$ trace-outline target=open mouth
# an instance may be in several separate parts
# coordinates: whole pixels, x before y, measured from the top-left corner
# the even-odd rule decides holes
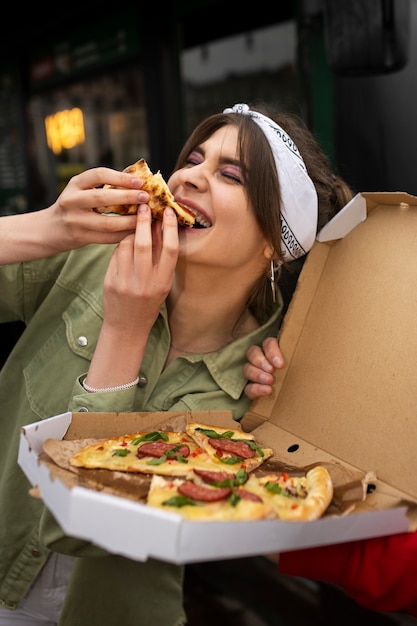
[[[191,227],[194,229],[203,229],[210,228],[212,224],[206,220],[205,220],[200,216],[196,214],[195,215],[195,221],[193,226]]]
[[[188,206],[182,202],[177,202],[180,207],[189,214],[191,214],[194,218],[194,224],[190,228],[197,229],[206,229],[211,227],[212,225],[211,221],[208,220],[206,216],[205,216],[196,209]],[[187,225],[188,229],[190,226]]]

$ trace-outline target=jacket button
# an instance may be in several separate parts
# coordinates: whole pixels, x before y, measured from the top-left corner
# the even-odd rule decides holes
[[[147,383],[148,382],[146,377],[142,375],[139,375],[138,387],[145,387]]]
[[[88,339],[84,336],[80,336],[77,340],[78,345],[83,347],[87,346],[88,342]]]
[[[39,558],[41,556],[41,552],[37,549],[32,549],[31,553],[33,557]]]
[[[80,407],[78,410],[78,412],[89,412],[89,409],[86,407]]]

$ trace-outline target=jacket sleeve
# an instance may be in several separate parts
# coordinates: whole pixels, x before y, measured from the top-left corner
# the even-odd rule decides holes
[[[283,574],[303,577],[334,584],[341,587],[360,604],[374,611],[404,612],[417,617],[417,532],[403,534],[344,543],[283,553],[279,557],[279,571]]]

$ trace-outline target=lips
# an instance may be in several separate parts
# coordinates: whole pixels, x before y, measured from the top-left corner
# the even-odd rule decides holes
[[[186,211],[194,216],[195,222],[192,228],[196,229],[206,228],[210,228],[212,225],[211,221],[205,216],[197,209],[193,205],[193,207],[189,206],[183,202],[175,200],[185,211]]]

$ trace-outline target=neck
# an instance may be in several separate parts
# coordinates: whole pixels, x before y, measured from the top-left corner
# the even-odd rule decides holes
[[[226,346],[237,338],[246,334],[258,326],[256,321],[246,308],[245,305],[250,287],[243,279],[237,279],[235,275],[233,280],[219,279],[218,271],[211,276],[199,266],[194,272],[187,265],[187,271],[183,273],[176,271],[174,282],[166,302],[171,333],[173,351],[185,354],[214,352]]]
[[[254,329],[254,319],[247,310],[232,313],[231,310],[224,312],[213,303],[202,300],[198,309],[180,305],[177,301],[173,307],[171,300],[167,302],[171,335],[171,347],[175,352],[185,354],[214,352],[223,348],[239,337]]]

